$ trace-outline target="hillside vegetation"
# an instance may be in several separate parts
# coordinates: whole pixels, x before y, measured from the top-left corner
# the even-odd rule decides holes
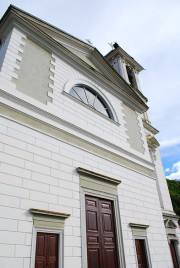
[[[172,180],[168,180],[167,178],[167,182],[171,198],[175,214],[176,213],[179,217],[180,215],[180,181]]]

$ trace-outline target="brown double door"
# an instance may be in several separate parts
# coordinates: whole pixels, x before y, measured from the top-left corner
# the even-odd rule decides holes
[[[88,268],[118,268],[117,252],[116,243],[115,224],[114,217],[113,202],[109,200],[97,198],[96,197],[86,196],[85,200],[86,204],[86,218],[87,240],[87,248]]]
[[[36,247],[35,267],[36,268],[58,268],[58,234],[55,234],[38,232],[37,234]]]
[[[136,252],[137,254],[138,268],[148,268],[148,265],[146,251],[145,240],[141,239],[135,239]]]

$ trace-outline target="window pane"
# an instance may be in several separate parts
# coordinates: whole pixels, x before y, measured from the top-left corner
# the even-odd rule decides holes
[[[80,97],[81,101],[82,101],[87,104],[88,104],[87,98],[85,94],[85,90],[84,87],[76,87],[78,86],[74,87],[74,89],[79,97]]]
[[[74,97],[79,100],[91,107],[98,111],[104,115],[110,117],[108,118],[112,118],[111,113],[108,107],[98,93],[97,93],[92,89],[84,85],[77,85],[73,87],[72,87],[69,93]]]
[[[86,89],[86,93],[88,100],[89,105],[93,106],[93,104],[95,100],[96,97],[93,93]]]
[[[70,95],[78,99],[79,100],[81,100],[80,97],[79,97],[74,89],[75,88],[71,88],[70,93]]]
[[[96,99],[94,104],[94,108],[105,115],[108,116],[107,110],[106,110],[104,106],[99,100],[100,99]]]

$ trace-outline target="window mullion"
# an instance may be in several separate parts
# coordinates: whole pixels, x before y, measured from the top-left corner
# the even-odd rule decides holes
[[[86,93],[86,89],[84,88],[85,95],[87,100],[88,105],[89,104],[89,100]]]
[[[80,99],[83,103],[84,102],[80,96],[76,91],[74,88],[73,89],[76,94]]]

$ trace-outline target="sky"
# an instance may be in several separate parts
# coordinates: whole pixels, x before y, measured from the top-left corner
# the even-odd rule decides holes
[[[0,0],[0,17],[2,16],[10,4],[12,4],[82,40],[90,39],[91,43],[104,55],[108,53],[111,49],[108,43],[116,42],[139,63],[146,69],[140,73],[139,76],[142,92],[148,99],[149,112],[148,112],[152,125],[160,131],[157,138],[161,146],[161,154],[166,177],[170,179],[176,179],[180,180],[180,0],[94,0],[37,0]]]

